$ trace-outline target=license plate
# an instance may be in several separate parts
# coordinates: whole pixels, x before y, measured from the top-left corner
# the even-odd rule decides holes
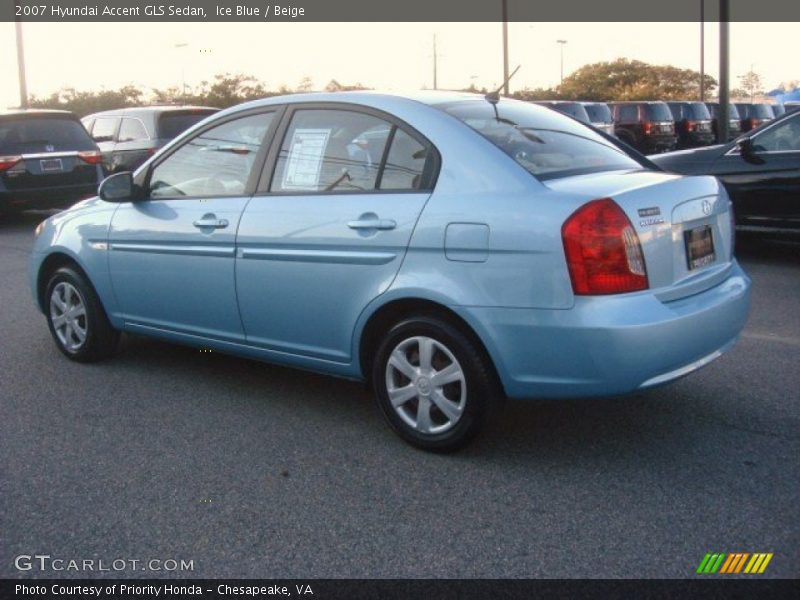
[[[661,132],[664,133],[671,133],[672,131],[672,126],[670,125],[662,125],[661,128]]]
[[[706,266],[715,261],[715,255],[713,241],[712,230],[710,226],[706,225],[688,230],[684,232],[688,269],[692,270]]]
[[[58,159],[46,159],[40,160],[40,167],[42,172],[59,172],[63,171],[63,167],[62,160],[57,158]]]

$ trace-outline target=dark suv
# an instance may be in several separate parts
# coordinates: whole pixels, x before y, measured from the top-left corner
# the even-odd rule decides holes
[[[706,105],[711,115],[712,125],[712,130],[714,134],[714,138],[721,143],[725,143],[732,140],[741,134],[741,119],[735,104],[729,104],[729,119],[728,136],[727,140],[718,140],[718,124],[719,102],[706,102]]]
[[[67,111],[45,110],[14,110],[0,113],[0,213],[11,213],[25,210],[68,206],[83,198],[94,195],[103,176],[100,164],[101,155],[97,146],[89,136],[76,116]]]
[[[675,122],[675,128],[678,138],[678,148],[689,148],[713,144],[715,140],[711,120],[710,112],[704,103],[699,101],[669,101],[667,103]]]
[[[186,106],[149,106],[151,107],[129,108],[102,112],[89,115],[81,119],[84,125],[100,148],[103,155],[103,165],[108,173],[120,171],[133,171],[169,141],[187,129],[208,116],[219,110],[215,108]]]
[[[741,128],[742,132],[746,132],[756,128],[774,118],[774,113],[769,105],[757,103],[735,103],[741,120]]]
[[[573,101],[535,101],[534,103],[551,108],[557,111],[572,117],[586,124],[591,124],[590,118],[582,103]]]
[[[656,101],[631,101],[629,102],[614,102],[608,103],[613,115],[615,127],[615,135],[621,140],[632,146],[641,152],[648,154],[674,150],[677,144],[677,140],[673,118],[669,108],[664,102]]]

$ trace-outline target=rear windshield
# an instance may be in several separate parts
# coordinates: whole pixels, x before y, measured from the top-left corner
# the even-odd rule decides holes
[[[612,114],[609,108],[606,104],[599,103],[597,104],[591,104],[583,105],[592,123],[609,123],[613,122]]]
[[[674,119],[668,106],[665,103],[661,102],[659,103],[645,104],[645,116],[651,121],[673,121]]]
[[[710,120],[710,114],[705,104],[701,102],[692,102],[685,106],[685,111],[688,118],[695,120]]]
[[[166,112],[160,115],[158,129],[159,127],[158,138],[167,140],[176,137],[192,126],[215,112],[215,110],[193,111],[189,112]]]
[[[737,109],[736,105],[730,103],[729,108],[729,119],[734,120],[738,120],[741,118]],[[708,103],[707,106],[708,109],[712,118],[717,118],[719,111],[719,103]]]
[[[774,115],[770,106],[763,104],[754,104],[751,108],[750,116],[755,118],[764,119],[772,119]]]
[[[502,100],[496,105],[497,113],[491,102],[481,99],[449,103],[433,106],[454,116],[479,133],[511,157],[529,172],[541,180],[580,174],[625,169],[641,169],[642,165],[589,127],[539,106],[511,100]]]
[[[60,151],[82,151],[95,150],[96,146],[80,122],[70,118],[42,116],[15,116],[0,119],[0,155],[17,154],[24,154]]]

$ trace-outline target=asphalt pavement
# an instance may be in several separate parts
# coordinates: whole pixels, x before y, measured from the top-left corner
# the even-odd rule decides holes
[[[466,450],[450,457],[428,454],[407,446],[384,425],[368,393],[359,384],[131,336],[116,359],[95,366],[70,363],[53,346],[44,317],[35,309],[27,283],[27,259],[39,213],[0,222],[0,577],[87,576],[88,572],[17,570],[17,556],[48,555],[54,560],[129,561],[123,570],[93,574],[122,576],[331,578],[394,577],[438,578],[691,577],[706,552],[773,552],[765,577],[800,577],[800,244],[738,240],[739,259],[754,281],[753,311],[742,339],[732,351],[700,372],[661,389],[617,399],[509,402],[495,427]],[[192,561],[192,571],[141,570],[149,560]]]

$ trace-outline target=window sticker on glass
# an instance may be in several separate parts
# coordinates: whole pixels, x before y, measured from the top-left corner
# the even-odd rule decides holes
[[[331,133],[331,129],[296,129],[293,134],[290,146],[289,155],[286,168],[284,172],[282,188],[288,190],[316,190],[319,183],[320,173],[326,147]]]

